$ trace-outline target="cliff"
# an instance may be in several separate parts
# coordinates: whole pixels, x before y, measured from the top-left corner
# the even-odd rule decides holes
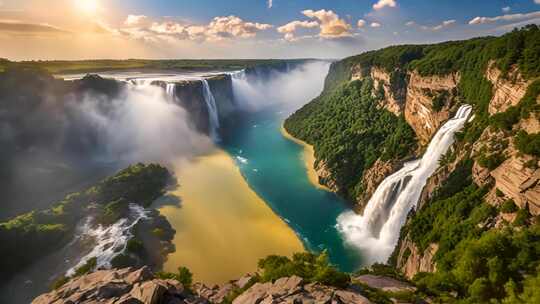
[[[332,64],[321,95],[289,118],[285,125],[290,133],[314,145],[322,181],[331,181],[338,193],[345,192],[357,211],[361,213],[370,196],[384,178],[395,171],[414,152],[417,157],[441,125],[451,117],[459,105],[466,103],[474,106],[473,114],[462,130],[455,135],[455,143],[439,161],[440,166],[427,181],[417,205],[409,214],[389,263],[423,290],[432,293],[441,302],[465,300],[476,303],[517,298],[524,302],[532,300],[524,291],[539,276],[536,266],[539,262],[538,249],[530,249],[538,244],[539,185],[540,123],[538,114],[540,107],[540,73],[538,40],[540,35],[539,26],[531,25],[499,37],[489,37],[427,45],[395,46],[354,56]],[[389,139],[377,142],[363,121],[377,122],[372,115],[382,112],[390,113],[407,124],[414,131],[420,148],[415,150],[400,148],[404,153],[385,155]],[[375,104],[352,118],[350,112],[356,113],[356,106],[371,99]],[[533,250],[524,263],[515,263],[518,252]],[[368,137],[373,140],[361,143],[366,154],[353,148],[360,143],[356,136]],[[365,161],[358,161],[359,154]],[[335,106],[341,103],[347,107]]]
[[[420,299],[412,295],[416,290],[412,285],[393,278],[369,274],[357,276],[353,284],[347,288],[338,288],[316,283],[310,283],[298,276],[288,276],[282,277],[272,282],[261,282],[258,274],[246,275],[239,279],[222,284],[209,287],[202,283],[192,283],[187,280],[175,278],[165,278],[162,273],[155,274],[147,267],[140,268],[127,268],[108,270],[100,270],[74,278],[51,291],[39,296],[33,300],[31,304],[70,303],[131,303],[160,304],[202,303],[223,304],[227,303],[240,304],[275,303],[332,303],[351,304],[392,303],[400,300],[411,301],[416,301]]]

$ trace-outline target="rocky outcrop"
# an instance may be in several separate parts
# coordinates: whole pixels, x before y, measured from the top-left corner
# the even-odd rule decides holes
[[[390,161],[384,161],[379,158],[370,168],[364,171],[361,181],[361,183],[364,187],[362,192],[356,200],[356,204],[355,208],[358,212],[362,213],[369,200],[379,185],[385,178],[396,170],[400,166],[400,162]]]
[[[307,283],[301,278],[296,276],[279,278],[275,282],[261,283],[255,283],[256,277],[251,275],[247,275],[237,280],[218,286],[209,287],[200,283],[193,284],[192,292],[176,280],[168,279],[158,279],[146,266],[139,269],[127,268],[112,270],[101,270],[75,278],[56,289],[33,300],[32,304],[61,304],[86,303],[159,304],[229,303],[240,304],[278,303],[329,303],[352,304],[367,304],[372,303],[356,289],[340,289],[323,285],[318,283]],[[414,290],[412,286],[389,278],[378,277],[369,280],[369,284],[374,284],[381,287],[373,287],[391,291]]]
[[[422,145],[426,145],[442,123],[446,121],[450,116],[449,110],[452,106],[452,101],[456,94],[455,90],[460,80],[460,75],[456,73],[449,74],[444,76],[432,75],[434,76],[423,76],[413,70],[409,75],[404,113],[406,120],[416,133]],[[444,94],[444,103],[440,109],[434,109],[433,104],[436,97]]]
[[[528,85],[533,81],[527,81],[524,79],[516,66],[512,67],[507,75],[503,75],[502,71],[500,71],[493,60],[488,65],[485,76],[493,85],[493,96],[490,101],[488,110],[490,114],[494,114],[506,111],[511,106],[517,105],[526,93]]]
[[[339,192],[340,188],[337,181],[334,178],[332,174],[329,169],[328,169],[324,160],[320,160],[315,163],[315,170],[319,180],[319,183],[325,186],[331,191],[335,192]]]
[[[379,91],[379,88],[382,88],[384,95],[382,104],[384,108],[395,114],[397,116],[401,115],[403,112],[406,90],[406,88],[392,83],[392,78],[391,73],[387,72],[381,68],[373,67],[371,71],[370,75],[373,80],[374,89]]]
[[[540,169],[529,168],[526,164],[530,161],[537,161],[532,156],[520,156],[516,155],[506,160],[497,168],[490,173],[495,180],[495,187],[504,193],[508,197],[514,200],[515,203],[521,208],[528,208],[532,215],[540,215]]]
[[[433,259],[438,249],[438,244],[430,244],[423,252],[419,250],[412,240],[407,236],[401,243],[399,250],[397,261],[397,269],[401,271],[408,279],[412,279],[418,272],[436,272],[436,265]]]
[[[369,274],[361,275],[353,278],[354,280],[366,285],[372,288],[379,289],[388,292],[408,292],[415,291],[416,287],[408,283],[401,281],[397,280],[393,278]]]
[[[295,276],[278,279],[273,283],[257,283],[244,292],[233,301],[233,304],[248,304],[271,303],[331,303],[354,304],[366,304],[371,302],[355,290],[342,290],[332,287],[325,286],[317,283],[313,283],[307,284],[302,278]]]
[[[126,268],[115,270],[102,270],[73,279],[57,289],[42,295],[33,300],[31,304],[50,304],[93,303],[152,304],[172,303],[176,304],[189,303],[209,303],[204,299],[196,296],[187,291],[182,284],[177,281],[168,279],[164,280],[156,278],[153,274],[146,266],[137,270],[130,268]]]

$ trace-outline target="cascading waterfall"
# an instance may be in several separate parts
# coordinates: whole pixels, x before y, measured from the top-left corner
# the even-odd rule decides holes
[[[94,219],[88,218],[84,224],[79,230],[81,231],[75,239],[81,239],[92,238],[96,244],[90,252],[80,259],[79,263],[67,271],[66,276],[70,276],[74,274],[77,269],[85,264],[90,259],[95,257],[97,259],[96,264],[96,269],[104,267],[109,268],[112,260],[115,255],[124,251],[128,241],[132,236],[131,229],[142,219],[148,218],[148,212],[141,206],[134,204],[129,204],[129,217],[121,219],[109,226],[105,227],[101,225],[93,228],[91,224]]]
[[[215,141],[219,141],[218,128],[219,130],[219,118],[218,111],[214,96],[211,91],[208,81],[206,79],[202,79],[203,89],[203,94],[205,102],[206,102],[209,115],[210,134],[211,138]]]
[[[175,90],[176,86],[175,83],[167,83],[166,86],[166,95],[172,99],[173,101],[175,98]]]
[[[400,231],[406,220],[408,213],[417,203],[428,178],[434,173],[438,166],[440,157],[445,154],[454,141],[454,134],[464,126],[472,110],[470,105],[462,105],[455,116],[444,124],[436,133],[432,139],[425,153],[421,159],[406,163],[403,168],[386,178],[378,187],[366,206],[363,215],[359,215],[351,211],[345,212],[338,217],[337,227],[348,243],[360,249],[366,255],[367,263],[385,262],[392,252],[398,240]]]

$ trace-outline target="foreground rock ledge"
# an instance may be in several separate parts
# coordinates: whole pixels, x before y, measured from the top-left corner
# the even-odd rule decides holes
[[[238,280],[218,286],[209,287],[200,283],[193,284],[193,293],[185,289],[182,284],[174,280],[164,280],[156,278],[147,266],[139,269],[127,268],[112,270],[101,270],[73,279],[58,289],[42,295],[33,300],[32,304],[73,304],[77,303],[138,304],[186,304],[221,303],[236,290],[245,289],[253,276],[247,275]],[[250,287],[233,300],[233,304],[310,303],[365,304],[372,303],[355,290],[344,290],[326,286],[316,283],[306,283],[301,277],[293,276],[279,279],[272,283],[257,283]]]

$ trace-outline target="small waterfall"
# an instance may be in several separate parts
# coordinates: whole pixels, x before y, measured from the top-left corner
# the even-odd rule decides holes
[[[219,130],[219,118],[218,111],[214,96],[211,91],[208,81],[206,79],[202,79],[203,89],[203,95],[207,106],[209,117],[210,130],[210,134],[211,138],[215,141],[219,141],[218,128]]]
[[[454,134],[464,126],[472,110],[470,105],[462,105],[452,120],[448,120],[435,134],[422,158],[405,164],[403,168],[386,178],[378,187],[366,206],[363,216],[350,211],[342,214],[338,217],[337,227],[348,243],[362,250],[366,257],[368,263],[385,262],[392,252],[398,240],[401,228],[404,224],[408,213],[417,203],[428,178],[433,174],[438,167],[440,157],[447,151],[454,141]]]
[[[68,270],[65,276],[70,276],[74,274],[77,269],[85,264],[91,258],[97,258],[96,269],[103,268],[110,268],[110,263],[115,255],[124,251],[128,241],[132,236],[131,229],[142,219],[148,218],[147,211],[139,205],[133,204],[129,204],[129,217],[121,219],[106,228],[101,225],[93,228],[91,224],[93,219],[89,217],[80,229],[80,234],[75,238],[82,241],[88,238],[93,239],[95,245],[92,250],[81,259],[78,264]]]
[[[166,94],[170,99],[174,101],[175,99],[175,95],[176,89],[175,91],[176,86],[175,83],[167,83],[166,86]]]

